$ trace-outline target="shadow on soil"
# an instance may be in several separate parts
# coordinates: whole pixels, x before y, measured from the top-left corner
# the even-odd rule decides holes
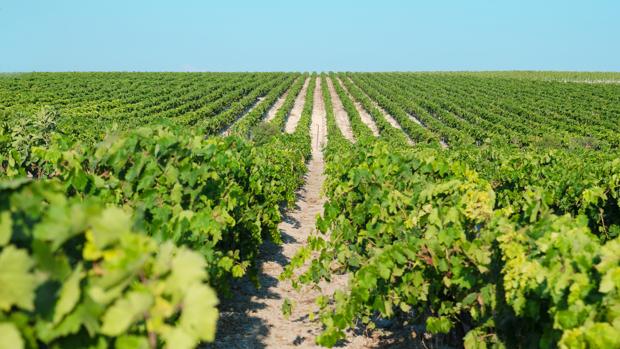
[[[265,339],[270,334],[271,328],[262,318],[252,315],[265,308],[263,300],[270,299],[277,299],[281,297],[274,291],[278,286],[279,280],[275,277],[264,272],[267,263],[276,263],[284,268],[290,260],[282,253],[282,246],[266,241],[261,248],[257,266],[259,271],[258,280],[260,287],[256,288],[255,284],[246,277],[233,281],[231,287],[233,297],[221,299],[220,310],[220,318],[218,322],[218,331],[215,343],[200,346],[204,349],[266,349],[270,347],[265,343]],[[441,347],[420,339],[411,339],[411,329],[396,327],[370,333],[366,333],[359,328],[353,331],[356,335],[372,337],[372,344],[367,348],[389,348],[393,349],[416,348],[424,349]],[[299,227],[300,223],[289,211],[285,211],[282,216],[283,221],[295,227]],[[292,345],[306,348],[310,339],[303,333],[299,333]],[[297,239],[280,229],[283,244],[297,243]],[[346,348],[351,344],[344,340],[335,347],[337,348]],[[308,315],[297,318],[290,318],[291,322],[303,322]],[[297,202],[305,199],[303,193],[298,193]],[[297,211],[301,208],[297,206],[293,209]]]
[[[246,277],[232,282],[231,290],[234,295],[230,298],[221,300],[220,309],[220,318],[218,322],[218,331],[215,343],[204,346],[203,348],[232,349],[255,349],[268,348],[264,341],[270,331],[269,325],[260,318],[253,316],[258,310],[266,308],[261,299],[277,299],[281,297],[273,292],[280,282],[277,278],[263,272],[263,263],[274,262],[283,267],[288,264],[288,259],[282,252],[281,246],[268,241],[262,245],[257,267],[259,271],[258,280],[260,287],[256,288],[255,284]],[[300,222],[285,212],[282,220],[294,226],[299,226]],[[281,230],[283,244],[296,243],[296,239]]]

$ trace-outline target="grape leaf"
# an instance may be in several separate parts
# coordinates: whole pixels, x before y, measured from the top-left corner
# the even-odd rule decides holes
[[[164,339],[166,343],[166,349],[192,349],[197,345],[197,341],[193,335],[187,333],[183,328],[177,328],[172,329],[164,334]]]
[[[174,293],[181,293],[196,282],[201,282],[207,277],[205,269],[206,264],[203,258],[199,254],[182,248],[172,260],[172,270],[171,274],[167,280],[167,289]]]
[[[92,225],[92,232],[93,242],[98,249],[103,249],[109,244],[119,239],[122,233],[128,231],[131,226],[131,217],[119,207],[109,207],[102,212],[101,216],[93,220]]]
[[[181,326],[186,332],[195,336],[195,337],[205,341],[213,341],[215,337],[216,325],[218,317],[218,311],[216,307],[218,303],[217,296],[211,288],[202,284],[197,284],[188,289],[184,301],[184,307],[180,322]]]
[[[10,241],[12,234],[12,220],[10,211],[5,211],[0,214],[0,247],[5,245]]]
[[[12,245],[5,248],[0,254],[0,293],[0,310],[8,311],[14,305],[27,310],[33,310],[33,303],[35,295],[35,290],[39,283],[36,276],[29,271],[34,266],[34,262],[25,250],[17,249]]]
[[[448,318],[444,317],[429,317],[426,321],[427,330],[432,333],[448,333],[452,327],[452,324]]]
[[[0,349],[24,349],[24,343],[20,333],[16,327],[11,323],[0,323]]]
[[[82,278],[82,265],[79,264],[63,285],[60,291],[59,301],[56,304],[53,322],[56,324],[68,313],[75,307],[80,297],[80,282]]]
[[[117,338],[115,342],[115,349],[150,349],[149,344],[146,338],[137,336],[124,335]]]
[[[153,303],[153,296],[149,293],[144,292],[132,291],[122,298],[116,301],[106,312],[103,317],[103,322],[101,330],[102,333],[111,336],[117,336],[127,331],[131,324],[141,317],[150,307]]]

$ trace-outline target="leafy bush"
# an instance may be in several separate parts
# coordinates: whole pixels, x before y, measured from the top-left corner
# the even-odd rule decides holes
[[[424,324],[426,332],[450,335],[446,338],[463,338],[465,347],[504,346],[526,346],[578,348],[605,348],[618,346],[620,291],[620,260],[617,253],[619,237],[603,243],[591,233],[586,216],[554,215],[545,203],[544,190],[533,188],[522,193],[523,200],[511,210],[495,209],[495,193],[488,182],[462,163],[449,161],[436,150],[412,150],[396,149],[380,143],[373,145],[358,145],[350,151],[329,153],[326,188],[329,197],[323,216],[317,220],[318,233],[297,254],[283,276],[292,278],[295,284],[304,283],[318,284],[322,280],[329,280],[334,273],[350,273],[348,288],[320,298],[320,318],[325,328],[317,343],[331,347],[344,337],[344,330],[360,321],[371,329],[377,316],[396,317],[404,321]],[[309,265],[301,275],[293,278],[294,271],[307,261]]]
[[[152,238],[131,228],[131,211],[112,206],[105,206],[97,201],[66,197],[60,183],[53,181],[34,181],[23,179],[0,182],[0,313],[0,336],[3,348],[37,348],[42,346],[58,348],[143,348],[164,346],[168,348],[193,348],[201,341],[210,341],[214,339],[217,316],[217,296],[207,283],[206,262],[201,255],[182,247],[176,247],[170,242],[159,244]]]

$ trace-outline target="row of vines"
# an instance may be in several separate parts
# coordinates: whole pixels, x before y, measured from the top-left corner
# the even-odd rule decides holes
[[[556,75],[405,73],[335,73],[316,75],[289,73],[221,73],[187,74],[92,73],[86,74],[27,74],[0,78],[0,348],[193,348],[216,337],[218,298],[234,295],[229,281],[242,277],[255,278],[259,248],[264,241],[280,242],[281,208],[293,205],[311,154],[310,126],[315,88],[319,86],[327,114],[325,213],[317,219],[317,230],[284,271],[282,278],[317,286],[337,273],[350,275],[347,288],[317,298],[323,330],[316,342],[329,347],[342,343],[347,330],[363,327],[371,332],[383,318],[409,330],[408,342],[432,337],[434,346],[580,348],[620,348],[620,126],[620,93],[619,85],[568,83],[556,79]],[[338,128],[333,108],[337,96],[347,113],[356,142],[347,141]],[[302,90],[306,97],[299,122],[293,134],[283,132],[288,115]],[[375,137],[356,110],[356,102],[367,111],[380,133]],[[270,122],[261,122],[273,104],[282,97],[282,106]],[[336,89],[333,97],[326,88],[330,82]],[[230,137],[213,137],[225,131]]]

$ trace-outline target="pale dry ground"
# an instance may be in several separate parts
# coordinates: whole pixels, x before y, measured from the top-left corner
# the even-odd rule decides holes
[[[373,118],[364,108],[359,102],[354,99],[354,98],[349,92],[346,87],[338,76],[337,80],[338,82],[349,98],[354,104],[356,109],[359,114],[362,121],[368,126],[375,137],[378,137],[380,133],[377,127]]]
[[[378,109],[383,115],[387,122],[393,127],[398,129],[402,131],[406,138],[409,145],[413,145],[414,143],[407,133],[403,131],[401,126],[393,116],[392,116],[375,101],[369,96],[360,88],[360,90],[366,97],[370,99],[374,107]],[[355,85],[355,83],[350,77],[349,80],[350,82]]]
[[[262,120],[265,122],[269,122],[274,119],[277,113],[280,109],[284,103],[290,91],[290,86],[289,88],[283,95],[279,97],[272,107],[268,110],[266,117]]]
[[[338,127],[345,138],[352,142],[355,142],[355,138],[353,134],[350,122],[349,117],[339,97],[334,88],[332,79],[328,77],[326,80],[327,82],[329,94],[330,94],[334,111],[335,120]]]
[[[221,133],[222,136],[229,136],[231,133],[235,124],[249,113],[259,105],[262,103],[265,98],[266,97],[258,97],[255,103],[242,114],[238,119],[226,126],[226,127]]]
[[[310,80],[309,76],[305,81],[303,86],[295,100],[293,107],[286,121],[285,128],[285,132],[289,133],[293,133],[296,128],[302,113],[305,101],[305,97]]]

